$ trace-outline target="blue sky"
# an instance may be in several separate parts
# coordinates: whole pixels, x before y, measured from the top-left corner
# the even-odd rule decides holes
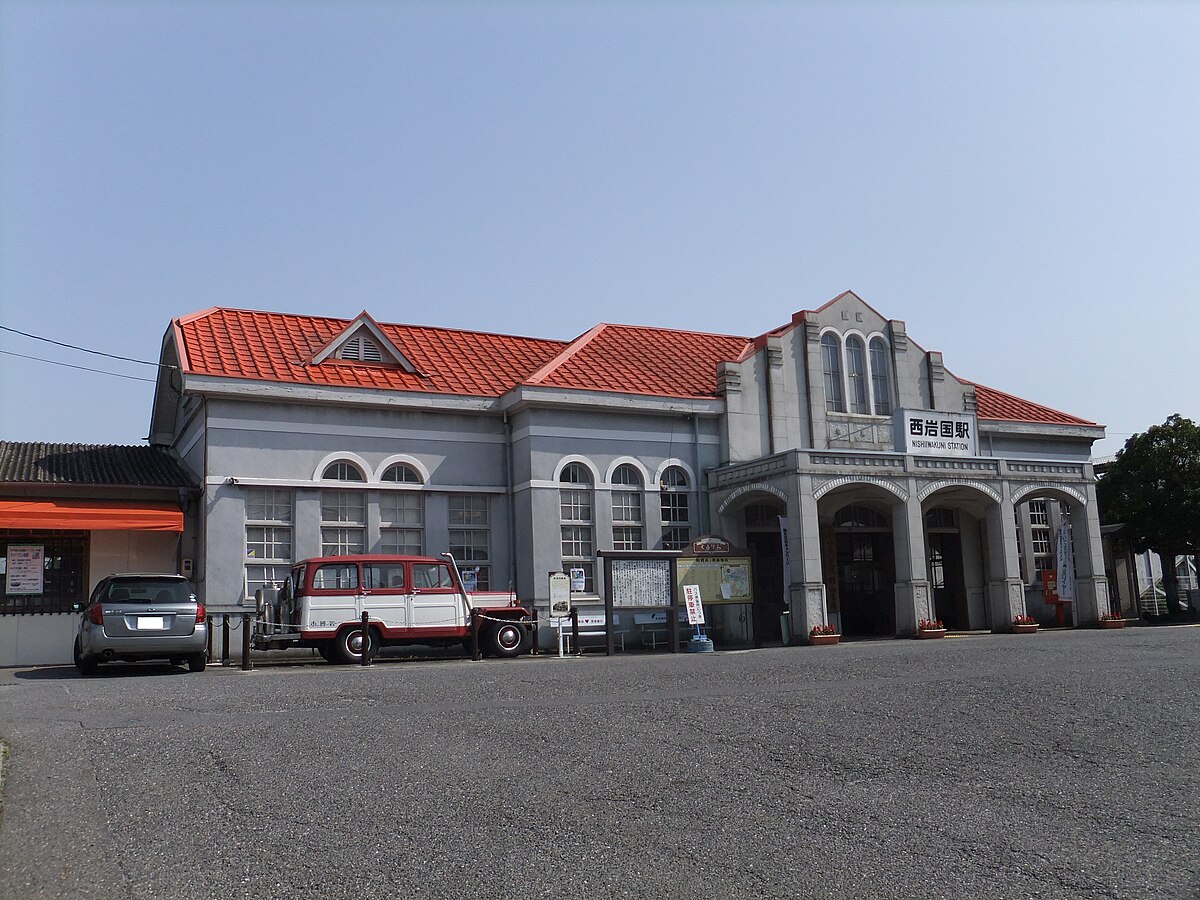
[[[35,3],[0,1],[0,325],[121,356],[153,361],[171,318],[216,305],[351,317],[366,308],[376,319],[568,339],[605,320],[755,336],[851,288],[887,316],[906,320],[911,339],[941,352],[954,373],[1108,425],[1101,455],[1176,411],[1197,419],[1200,252],[1200,3],[237,3]],[[153,368],[96,357],[0,332],[0,439],[137,444],[147,432],[153,385],[14,357],[14,352],[145,378]]]

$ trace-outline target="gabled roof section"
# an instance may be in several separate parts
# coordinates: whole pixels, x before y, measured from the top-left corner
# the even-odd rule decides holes
[[[1053,409],[977,383],[965,382],[974,386],[977,400],[977,416],[981,419],[1058,425],[1099,427],[1096,423]]]
[[[384,332],[365,309],[345,327],[341,334],[334,337],[312,357],[311,365],[320,365],[326,361],[341,362],[340,358],[349,346],[357,351],[349,360],[355,363],[373,363],[385,365],[397,365],[410,374],[422,374]],[[375,351],[379,352],[379,358],[375,358]]]
[[[716,396],[718,363],[738,359],[748,344],[748,338],[657,328],[600,324],[572,342],[569,348],[530,377],[525,384],[560,388],[680,398],[711,398]]]
[[[84,485],[88,486],[194,488],[193,481],[176,457],[165,449],[148,446],[62,444],[0,441],[0,484]]]
[[[361,388],[498,398],[567,347],[565,342],[438,328],[373,323],[410,365],[414,369],[340,360],[322,365],[309,364],[318,354],[344,333],[351,322],[344,319],[219,308],[214,308],[176,320],[186,374],[192,375],[347,388]]]

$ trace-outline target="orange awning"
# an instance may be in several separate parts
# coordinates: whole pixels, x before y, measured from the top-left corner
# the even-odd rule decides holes
[[[177,507],[167,503],[67,500],[0,500],[0,528],[60,530],[127,530],[180,532],[184,531],[183,514]]]

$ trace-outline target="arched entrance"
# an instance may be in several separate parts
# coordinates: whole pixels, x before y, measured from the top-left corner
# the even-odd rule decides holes
[[[754,552],[754,586],[753,629],[755,645],[781,642],[780,615],[785,607],[782,547],[778,517],[786,514],[786,507],[780,502],[762,501],[748,504],[742,513],[746,546]]]
[[[965,630],[971,627],[964,572],[962,541],[955,510],[944,506],[937,506],[924,513],[928,574],[934,607],[934,617],[942,621],[950,630]]]
[[[842,634],[848,637],[890,636],[896,633],[895,598],[895,564],[890,516],[874,503],[858,502],[841,507],[834,512],[830,528],[831,540],[823,542],[825,556],[826,590],[833,601],[830,605],[839,615]]]

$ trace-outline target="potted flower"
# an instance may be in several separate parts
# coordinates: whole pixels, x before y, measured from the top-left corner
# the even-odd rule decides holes
[[[840,633],[834,625],[830,624],[813,626],[810,630],[808,641],[810,645],[827,645],[838,644],[840,637]]]
[[[944,637],[947,630],[941,619],[930,620],[926,619],[921,619],[918,623],[916,635],[918,639],[935,639]]]
[[[1122,614],[1109,612],[1101,615],[1099,620],[1099,624],[1101,628],[1111,629],[1124,627],[1125,621]]]
[[[1025,615],[1020,615],[1013,618],[1012,629],[1013,633],[1018,634],[1037,633],[1039,625],[1036,619],[1031,616]]]

